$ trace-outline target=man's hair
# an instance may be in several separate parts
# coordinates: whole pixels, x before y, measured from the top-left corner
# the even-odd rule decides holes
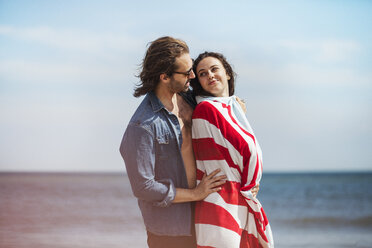
[[[164,73],[171,77],[173,72],[177,69],[175,64],[176,60],[180,56],[185,53],[189,53],[189,49],[187,45],[184,41],[167,36],[156,39],[157,40],[151,41],[141,65],[141,71],[138,77],[142,80],[136,87],[133,96],[138,97],[144,95],[151,91],[154,91],[160,80],[160,75]]]
[[[196,76],[195,78],[191,80],[190,85],[192,86],[194,94],[197,96],[199,95],[212,96],[214,96],[210,93],[205,91],[202,87],[199,81],[196,70],[197,66],[200,62],[202,60],[205,58],[209,57],[213,57],[219,60],[222,64],[228,76],[230,76],[230,80],[228,80],[229,96],[233,96],[235,89],[235,80],[236,74],[233,70],[231,66],[227,61],[225,57],[222,54],[214,52],[207,52],[206,50],[206,52],[199,54],[199,56],[195,59],[193,67],[193,71],[195,72]]]

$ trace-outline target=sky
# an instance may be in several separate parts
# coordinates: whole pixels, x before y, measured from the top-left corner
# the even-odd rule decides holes
[[[121,139],[131,116],[142,99],[133,97],[133,88],[140,81],[136,76],[149,42],[166,35],[182,39],[188,43],[192,58],[205,51],[223,52],[238,75],[236,82],[236,94],[247,103],[247,116],[263,149],[264,171],[282,172],[345,171],[372,171],[372,31],[372,1],[316,1],[198,1],[69,1],[10,1],[0,0],[0,171],[124,172],[125,168],[119,150]]]

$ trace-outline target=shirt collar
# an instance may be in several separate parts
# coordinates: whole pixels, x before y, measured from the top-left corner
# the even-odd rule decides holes
[[[153,111],[156,112],[160,111],[162,108],[166,108],[164,106],[156,95],[153,91],[152,91],[148,93],[149,97],[149,100],[152,106]]]

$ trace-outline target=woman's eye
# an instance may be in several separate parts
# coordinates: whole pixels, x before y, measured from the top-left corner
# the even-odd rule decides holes
[[[202,72],[198,75],[201,77],[205,76],[207,74],[204,72]]]
[[[219,68],[216,67],[212,68],[212,72],[218,71],[218,69]]]

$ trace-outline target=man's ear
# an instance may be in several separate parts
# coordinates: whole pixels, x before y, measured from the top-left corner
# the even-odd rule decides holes
[[[167,83],[168,82],[170,78],[166,73],[162,73],[161,75],[160,73],[160,81],[163,82]]]

